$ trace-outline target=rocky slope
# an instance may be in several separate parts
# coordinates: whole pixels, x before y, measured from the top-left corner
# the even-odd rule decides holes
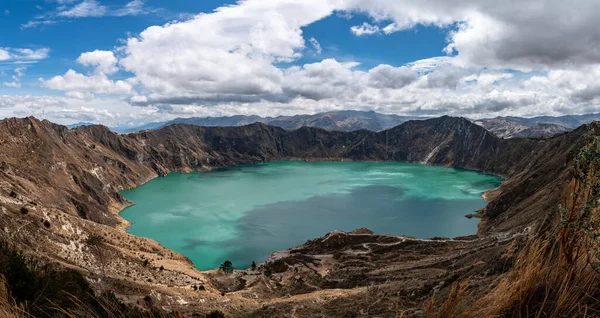
[[[501,139],[464,118],[442,117],[435,119],[409,122],[382,132],[363,130],[344,132],[305,127],[291,131],[258,123],[241,127],[201,127],[181,124],[150,131],[119,135],[102,126],[88,126],[71,129],[33,118],[0,120],[0,214],[1,236],[37,256],[83,272],[97,289],[116,289],[124,300],[135,303],[148,296],[166,309],[176,309],[191,313],[220,309],[231,315],[278,316],[304,310],[304,315],[356,313],[385,315],[396,306],[417,315],[421,305],[433,294],[447,292],[451,282],[466,277],[480,278],[473,288],[482,288],[504,270],[506,249],[516,238],[526,235],[532,227],[550,219],[560,202],[564,184],[570,177],[572,153],[582,145],[586,126],[565,135],[543,139]],[[187,259],[149,240],[128,235],[124,230],[126,223],[116,214],[129,203],[117,192],[123,189],[139,186],[150,179],[174,171],[206,170],[239,164],[292,158],[310,160],[374,160],[407,161],[475,169],[504,176],[506,183],[490,195],[478,236],[453,240],[418,240],[402,237],[374,235],[365,230],[354,233],[333,233],[276,256],[277,261],[261,265],[257,271],[239,271],[230,276],[196,271]],[[104,237],[104,253],[94,253],[87,239],[93,234]],[[202,284],[206,290],[199,292],[191,288]]]

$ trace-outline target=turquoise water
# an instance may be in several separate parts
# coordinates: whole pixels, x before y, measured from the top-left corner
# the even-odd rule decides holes
[[[207,173],[173,174],[153,180],[138,188],[121,192],[124,196],[137,204],[124,210],[121,215],[133,224],[127,230],[132,234],[153,239],[165,246],[185,255],[200,269],[214,269],[225,260],[231,260],[236,268],[248,267],[252,261],[264,261],[275,251],[287,249],[335,230],[350,231],[364,226],[377,233],[405,235],[427,238],[436,236],[451,237],[475,234],[478,220],[463,217],[486,205],[481,196],[483,191],[497,187],[501,182],[501,178],[472,171],[405,163],[359,162],[319,162],[283,161],[215,170]]]

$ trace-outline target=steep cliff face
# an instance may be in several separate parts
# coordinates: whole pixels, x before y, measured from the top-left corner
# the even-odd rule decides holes
[[[385,243],[377,245],[377,257],[369,250],[375,263],[362,271],[394,259],[400,262],[410,261],[399,256],[410,255],[432,261],[427,268],[433,273],[439,270],[451,275],[445,263],[434,262],[435,254],[444,259],[452,259],[470,251],[487,249],[488,254],[461,260],[465,266],[494,259],[502,248],[497,246],[498,235],[521,233],[524,228],[541,223],[557,209],[565,181],[569,179],[573,151],[582,145],[586,126],[564,135],[546,139],[501,139],[463,118],[443,117],[424,121],[410,121],[386,131],[374,132],[363,130],[343,132],[304,127],[291,131],[258,123],[241,127],[202,127],[179,124],[166,127],[159,130],[119,135],[102,126],[88,126],[72,129],[33,118],[0,120],[0,212],[6,216],[0,219],[0,225],[4,230],[0,235],[41,256],[96,276],[107,271],[109,277],[99,285],[132,285],[123,294],[135,294],[149,289],[148,282],[163,293],[198,301],[198,294],[187,295],[190,284],[208,284],[209,279],[196,271],[184,257],[165,249],[154,242],[126,234],[123,229],[124,222],[117,214],[127,203],[118,191],[140,185],[152,178],[175,171],[205,170],[240,164],[284,159],[406,161],[473,169],[501,175],[507,180],[485,209],[478,243],[437,242],[440,248],[425,242],[401,243],[401,239],[368,235],[359,237],[368,240],[359,244],[341,245],[340,249],[359,248],[362,243]],[[105,264],[87,248],[85,241],[91,233],[103,235],[111,249],[111,263]],[[318,289],[360,287],[370,280],[355,280],[351,274],[347,284],[318,283]],[[344,262],[351,264],[362,254],[358,252],[344,255]],[[378,281],[406,275],[395,272],[387,276],[376,274]],[[216,292],[202,296],[204,301],[220,295]],[[338,271],[330,282],[344,279]],[[424,251],[431,251],[430,258],[420,254]],[[164,266],[165,270],[158,272],[153,268]],[[320,241],[316,241],[311,248],[317,249]],[[239,300],[248,306],[258,304]],[[330,247],[326,253],[336,254]],[[408,248],[412,254],[403,254]],[[149,259],[150,267],[144,266]]]

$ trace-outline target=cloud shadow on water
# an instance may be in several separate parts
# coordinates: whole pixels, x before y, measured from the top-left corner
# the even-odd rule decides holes
[[[246,267],[253,261],[264,261],[272,252],[289,248],[303,243],[310,239],[322,236],[333,230],[350,231],[364,226],[378,233],[387,234],[408,235],[426,238],[437,236],[452,237],[475,234],[478,220],[468,220],[464,215],[484,206],[484,202],[480,199],[463,200],[403,198],[404,191],[401,187],[384,185],[372,185],[353,189],[347,193],[339,193],[314,197],[301,201],[279,202],[262,206],[248,212],[246,216],[239,220],[237,226],[238,236],[234,239],[222,242],[204,242],[188,240],[188,248],[192,249],[200,245],[210,244],[225,248],[234,248],[224,256],[238,267]]]

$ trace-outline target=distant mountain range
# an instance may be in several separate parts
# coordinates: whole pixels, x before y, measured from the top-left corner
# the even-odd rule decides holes
[[[186,124],[210,127],[218,126],[223,127],[238,126],[242,126],[258,122],[280,127],[289,130],[294,130],[304,126],[321,128],[329,130],[344,131],[351,131],[363,129],[374,131],[380,131],[397,126],[409,120],[422,119],[427,119],[423,117],[390,115],[377,113],[372,111],[368,112],[362,111],[349,111],[336,111],[320,113],[312,115],[281,116],[275,117],[246,116],[242,115],[219,117],[204,117],[178,118],[170,121],[150,123],[143,126],[131,128],[118,128],[112,127],[114,131],[122,133],[136,132],[136,131],[157,129],[174,124]]]
[[[241,126],[259,122],[293,131],[304,126],[322,128],[327,130],[346,131],[351,131],[364,129],[377,132],[397,126],[407,121],[428,119],[427,117],[403,116],[383,114],[370,111],[333,111],[309,115],[266,117],[241,115],[221,117],[203,117],[179,118],[169,121],[149,123],[142,126],[132,128],[128,127],[113,127],[112,130],[121,133],[128,133],[145,130],[153,130],[176,124],[185,124],[210,127],[218,126],[222,127]],[[536,137],[549,136],[566,132],[593,121],[600,120],[600,114],[588,114],[584,115],[570,115],[557,117],[543,116],[530,118],[514,117],[500,117],[476,120],[470,120],[502,138],[529,137]],[[68,127],[86,125],[91,123],[79,123]]]
[[[66,126],[70,129],[76,128],[82,126],[87,126],[94,125],[94,123],[90,122],[78,122],[73,124],[67,125]]]
[[[473,122],[485,128],[500,137],[504,138],[527,137],[533,137],[554,135],[559,133],[563,133],[574,129],[584,124],[588,124],[594,121],[600,120],[600,114],[586,114],[584,115],[569,115],[557,117],[547,116],[543,116],[530,118],[514,117],[500,117],[478,120],[473,120]]]

